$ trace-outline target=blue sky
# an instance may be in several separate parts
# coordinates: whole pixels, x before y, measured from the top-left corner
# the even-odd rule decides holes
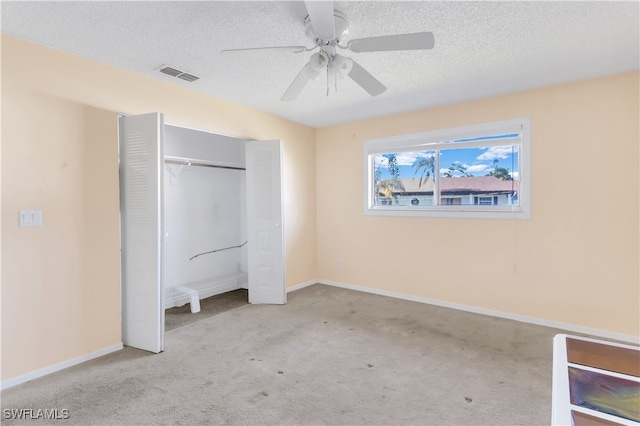
[[[441,149],[440,166],[440,171],[441,175],[446,172],[449,166],[456,161],[465,166],[468,173],[477,176],[483,176],[490,172],[494,169],[493,163],[495,159],[499,160],[497,166],[506,168],[516,180],[518,176],[518,146],[514,145],[500,146],[454,149]],[[396,156],[401,178],[407,178],[420,177],[415,174],[414,162],[421,156],[435,155],[435,151],[423,151],[419,152],[407,152],[397,153]],[[388,168],[388,159],[382,154],[375,156],[375,163],[381,167],[382,174],[381,178],[387,178],[391,177]]]

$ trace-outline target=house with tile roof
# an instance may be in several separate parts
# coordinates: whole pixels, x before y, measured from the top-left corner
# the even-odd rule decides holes
[[[504,180],[491,176],[472,176],[470,177],[440,177],[439,183],[440,187],[440,205],[518,205],[519,180]],[[425,206],[434,206],[434,182],[432,178],[422,181],[418,178],[398,178],[400,185],[394,186],[393,191],[393,197],[387,197],[382,191],[378,191],[378,205]]]

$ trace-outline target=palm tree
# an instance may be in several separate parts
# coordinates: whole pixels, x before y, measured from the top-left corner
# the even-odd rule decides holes
[[[397,205],[398,201],[398,197],[397,193],[405,191],[404,185],[397,179],[386,179],[379,182],[376,189],[376,194],[382,194],[385,198],[394,200]]]
[[[493,161],[493,165],[494,169],[493,171],[485,175],[486,176],[493,176],[499,179],[504,180],[513,180],[513,178],[510,173],[508,168],[498,167],[498,159],[494,159]]]
[[[419,172],[420,174],[419,188],[424,183],[431,177],[435,180],[436,175],[435,172],[436,161],[435,160],[435,155],[432,154],[426,157],[421,156],[416,159],[413,165],[415,169],[415,175],[418,175]]]
[[[444,177],[472,177],[473,175],[467,172],[467,167],[459,162],[455,161],[449,166],[448,171],[444,173]],[[459,176],[457,175],[459,172]]]
[[[397,159],[396,154],[382,154],[388,161],[388,170],[391,175],[391,179],[381,179],[381,168],[376,164],[374,171],[374,194],[376,198],[376,206],[378,203],[377,197],[381,194],[388,199],[395,200],[398,204],[398,192],[405,192],[404,186],[399,179],[399,167],[397,163]]]

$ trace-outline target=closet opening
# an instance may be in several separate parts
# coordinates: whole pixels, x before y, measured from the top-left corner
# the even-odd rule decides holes
[[[165,124],[164,161],[164,281],[165,332],[248,303],[248,270],[247,235],[245,141],[233,138]]]
[[[120,115],[118,120],[119,138],[122,317],[122,344],[156,353],[163,352],[166,310],[188,305],[190,318],[204,317],[202,300],[214,297],[210,302],[218,307],[223,295],[236,291],[236,297],[251,304],[286,304],[284,247],[282,166],[282,140],[251,141],[165,124],[161,112],[130,116]]]

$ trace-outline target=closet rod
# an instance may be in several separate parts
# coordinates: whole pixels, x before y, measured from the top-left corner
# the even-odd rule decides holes
[[[246,168],[242,167],[230,166],[218,165],[203,163],[195,161],[185,160],[165,159],[164,162],[167,163],[185,165],[190,166],[207,167],[227,169],[240,170],[246,170]]]

